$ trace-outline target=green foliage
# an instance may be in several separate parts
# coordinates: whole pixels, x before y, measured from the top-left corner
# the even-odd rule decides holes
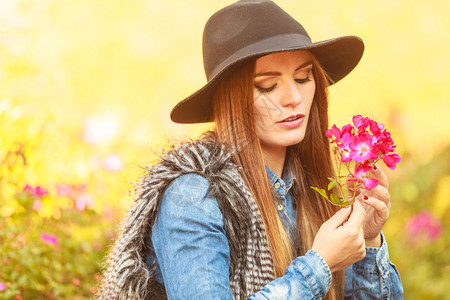
[[[447,198],[450,193],[450,144],[434,155],[432,159],[425,163],[419,164],[412,160],[405,159],[405,165],[400,168],[401,173],[391,182],[390,187],[392,206],[390,218],[384,230],[389,242],[390,258],[397,266],[400,272],[405,290],[412,299],[450,299],[448,292],[448,282],[450,282],[450,254],[448,250],[450,246],[450,203]],[[429,211],[442,225],[442,232],[437,239],[430,239],[427,235],[425,230],[417,235],[408,233],[413,217],[423,210]]]
[[[329,200],[329,199],[325,190],[324,189],[320,189],[316,187],[311,186],[311,188],[317,192],[322,196],[328,200]]]
[[[0,292],[0,299],[66,299],[76,296],[82,298],[92,297],[96,284],[100,277],[101,267],[105,250],[112,239],[114,222],[108,207],[93,200],[102,193],[101,184],[106,180],[109,173],[102,169],[93,171],[91,175],[98,178],[95,189],[87,186],[74,192],[77,183],[80,179],[76,170],[67,169],[63,176],[56,176],[50,171],[52,167],[71,168],[66,158],[72,158],[86,149],[82,140],[72,140],[70,149],[46,152],[41,150],[52,136],[52,132],[41,130],[39,138],[26,138],[33,129],[28,125],[38,122],[38,118],[30,116],[21,115],[22,126],[16,128],[13,134],[5,134],[0,137],[0,210],[0,260],[1,266],[0,281],[7,288]],[[11,108],[0,113],[0,130],[11,125],[11,111],[20,107],[9,104]],[[40,184],[48,191],[35,194],[24,188],[32,182]],[[61,190],[62,184],[73,192],[63,194]],[[42,162],[50,162],[52,166],[47,168]],[[55,239],[45,240],[46,235]],[[60,127],[60,131],[67,131],[65,127]],[[115,198],[121,197],[119,192]]]
[[[342,207],[344,207],[348,206],[352,204],[354,200],[346,201],[345,201],[343,197],[340,196],[333,193],[329,193],[329,197],[325,189],[321,189],[316,187],[311,186],[311,188],[317,192],[326,199],[334,205]],[[335,187],[340,185],[340,183],[335,180],[336,179],[329,177],[330,182],[328,185],[328,192],[332,190]],[[342,176],[340,177],[344,177],[346,176]]]

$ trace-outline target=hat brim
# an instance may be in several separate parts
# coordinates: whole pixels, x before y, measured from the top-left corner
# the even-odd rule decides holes
[[[364,43],[359,37],[353,36],[346,36],[313,43],[306,41],[304,35],[294,34],[286,34],[279,36],[270,38],[248,46],[235,53],[224,61],[216,69],[220,70],[216,74],[213,71],[211,77],[207,84],[197,91],[177,104],[172,110],[170,116],[172,121],[179,123],[204,123],[213,121],[212,103],[215,89],[222,78],[233,72],[242,62],[277,52],[283,52],[301,50],[307,50],[314,54],[318,61],[330,78],[330,84],[334,84],[343,78],[353,70],[359,62],[364,51]]]

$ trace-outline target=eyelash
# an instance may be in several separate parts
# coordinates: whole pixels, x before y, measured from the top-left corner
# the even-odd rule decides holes
[[[271,92],[276,88],[277,84],[274,84],[274,85],[268,88],[263,88],[255,85],[255,86],[261,94],[262,93],[267,93]],[[309,74],[306,78],[300,79],[295,79],[296,82],[300,84],[304,84],[312,80]]]

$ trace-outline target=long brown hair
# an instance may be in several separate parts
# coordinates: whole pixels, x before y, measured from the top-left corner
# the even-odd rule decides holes
[[[315,193],[309,186],[323,187],[328,185],[328,177],[332,177],[334,172],[330,155],[329,145],[324,132],[328,127],[328,78],[316,59],[311,55],[313,59],[313,74],[316,85],[316,90],[311,108],[308,124],[304,140],[299,144],[288,147],[285,161],[291,165],[297,179],[293,188],[293,194],[296,204],[296,218],[299,240],[298,245],[291,245],[283,224],[274,204],[273,193],[269,185],[261,148],[256,132],[253,110],[253,81],[255,61],[249,61],[224,79],[217,87],[214,98],[214,109],[215,131],[218,141],[226,144],[237,149],[233,157],[236,163],[243,168],[242,175],[256,201],[264,222],[267,238],[273,261],[276,278],[282,276],[294,257],[293,255],[304,255],[312,246],[314,238],[321,224],[331,217],[336,209]],[[325,299],[338,299],[343,297],[344,275],[343,271],[333,273],[333,283]]]

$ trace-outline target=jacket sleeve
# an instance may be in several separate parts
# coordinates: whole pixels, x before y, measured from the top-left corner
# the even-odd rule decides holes
[[[187,174],[175,179],[165,192],[157,218],[153,228],[151,238],[160,268],[168,299],[233,299],[230,287],[229,272],[230,254],[224,221],[216,199],[206,196],[209,185],[208,181],[200,175],[192,174]],[[269,283],[260,291],[251,296],[250,299],[319,299],[325,295],[329,288],[331,281],[331,272],[322,257],[314,251],[309,251],[306,255],[296,258],[286,270],[285,275]]]
[[[384,236],[382,232],[382,246],[379,248],[366,248],[366,257],[360,261],[347,268],[346,273],[345,299],[403,299],[403,287],[401,282],[399,273],[393,263],[389,259],[388,247]]]

